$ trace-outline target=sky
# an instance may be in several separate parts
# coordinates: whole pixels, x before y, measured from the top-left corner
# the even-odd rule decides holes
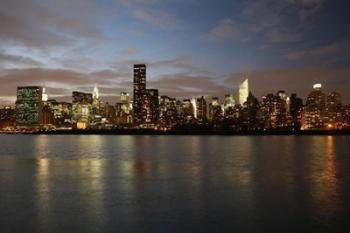
[[[248,77],[251,91],[258,98],[268,93],[275,93],[279,90],[286,90],[288,94],[295,93],[304,98],[311,91],[313,83],[322,83],[325,92],[337,91],[342,94],[344,103],[350,103],[350,13],[350,2],[345,0],[206,0],[0,0],[0,104],[15,103],[16,86],[31,85],[45,86],[50,98],[69,100],[73,90],[92,92],[94,84],[98,85],[102,98],[111,102],[117,101],[120,91],[132,92],[132,68],[135,63],[147,63],[147,88],[158,88],[160,94],[178,98],[221,96],[225,94],[236,94],[238,86],[244,79]]]

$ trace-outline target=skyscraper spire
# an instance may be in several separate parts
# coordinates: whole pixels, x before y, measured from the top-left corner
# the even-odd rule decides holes
[[[46,90],[45,85],[42,89],[42,101],[44,102],[48,101],[48,94],[46,94]]]
[[[99,91],[97,85],[97,84],[94,85],[93,94],[93,99],[99,99]]]
[[[249,88],[248,79],[246,78],[240,86],[239,89],[239,104],[242,105],[247,101],[247,98],[249,94]]]

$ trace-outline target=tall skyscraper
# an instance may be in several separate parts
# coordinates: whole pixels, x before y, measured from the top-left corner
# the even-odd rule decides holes
[[[97,86],[96,83],[93,90],[93,94],[91,95],[93,95],[93,99],[99,99],[99,91]]]
[[[38,86],[25,86],[23,87],[18,87],[17,90],[16,113],[16,122],[17,126],[30,127],[36,127],[40,125],[42,117],[42,98],[43,88]]]
[[[96,84],[95,83],[92,95],[92,112],[93,118],[100,118],[103,113],[103,108],[102,103],[99,97],[100,97],[99,90]]]
[[[243,105],[247,100],[249,94],[249,90],[248,79],[245,79],[243,83],[240,85],[239,90],[239,104],[243,106]]]
[[[134,74],[133,87],[133,95],[134,123],[137,125],[143,124],[146,120],[147,115],[147,111],[145,111],[144,106],[146,101],[145,101],[147,97],[146,88],[146,65],[144,64],[135,64],[133,70]]]
[[[197,113],[198,113],[197,109],[198,111],[197,107],[197,103],[195,98],[193,98],[190,100],[192,105],[193,111],[193,115],[196,120],[197,118]]]
[[[46,88],[44,87],[42,91],[42,100],[43,102],[47,102],[48,100],[48,94],[46,92]]]
[[[316,84],[314,85],[313,86],[313,91],[311,91],[307,98],[306,103],[306,113],[305,111],[306,119],[306,124],[307,125],[302,128],[315,129],[320,129],[324,127],[324,112],[326,104],[326,97],[324,93],[322,91],[322,85],[320,84]]]
[[[159,94],[157,89],[147,89],[146,92],[146,102],[145,106],[147,114],[146,123],[147,125],[152,127],[152,126],[156,125],[159,118]]]
[[[201,98],[197,98],[197,119],[201,121],[203,121],[207,119],[207,104],[205,98],[202,96]]]
[[[337,92],[332,92],[327,95],[326,102],[326,114],[325,120],[327,124],[327,127],[333,129],[341,129],[342,125],[343,118],[342,114],[343,110],[341,94]]]

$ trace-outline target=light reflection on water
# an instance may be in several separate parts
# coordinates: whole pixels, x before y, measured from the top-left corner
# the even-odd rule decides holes
[[[29,231],[44,232],[80,231],[89,232],[114,232],[116,228],[123,232],[184,232],[241,231],[250,232],[273,231],[299,231],[303,230],[331,232],[335,229],[341,232],[349,227],[347,220],[350,200],[348,183],[350,176],[348,145],[349,137],[318,136],[292,137],[269,136],[261,137],[180,136],[26,136],[22,135],[0,136],[0,223],[5,232],[15,232],[24,227]]]

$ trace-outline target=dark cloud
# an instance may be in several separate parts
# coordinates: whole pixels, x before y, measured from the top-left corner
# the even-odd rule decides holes
[[[153,61],[152,61],[146,64],[152,69],[159,69],[170,68],[179,70],[187,74],[199,74],[212,75],[212,73],[208,69],[204,67],[200,67],[193,64],[191,57],[187,56],[181,56],[183,57],[178,57],[174,59],[165,60]]]
[[[191,76],[179,74],[172,75],[163,75],[159,77],[156,81],[149,81],[147,85],[151,88],[155,88],[159,89],[162,95],[168,95],[172,97],[181,98],[195,97],[202,96],[220,96],[226,93],[230,93],[230,88],[227,87],[216,82],[217,81],[213,78],[202,76]]]
[[[133,17],[141,22],[146,23],[158,28],[165,30],[175,30],[182,28],[183,22],[175,15],[166,10],[160,6],[168,5],[171,3],[187,3],[191,1],[187,1],[179,0],[174,1],[162,0],[150,0],[146,1],[140,0],[114,0],[114,2],[119,3],[125,6]]]
[[[42,65],[39,61],[35,61],[37,60],[31,58],[18,55],[16,55],[4,53],[0,51],[0,67],[5,67],[9,65],[21,65],[35,67]]]
[[[244,41],[251,40],[258,38],[263,39],[270,43],[284,43],[301,41],[303,37],[303,30],[309,25],[304,22],[305,20],[315,16],[323,11],[326,0],[248,0],[240,13],[233,18],[224,18],[213,28],[209,34],[210,38],[223,39],[227,39]]]
[[[230,18],[226,18],[222,20],[210,31],[209,35],[209,39],[222,40],[233,40],[235,39],[242,40],[244,39],[243,30],[238,22]]]
[[[346,38],[347,39],[342,39],[335,42],[329,43],[322,46],[312,48],[303,50],[291,51],[286,54],[286,58],[293,61],[299,61],[304,60],[315,61],[322,65],[335,66],[345,62],[350,62],[350,56],[349,58],[350,50],[350,39]]]
[[[71,1],[67,0],[57,1],[42,1],[28,0],[24,1],[18,0],[12,0],[10,1],[2,1],[0,9],[0,40],[2,43],[15,44],[42,49],[54,46],[54,47],[69,44],[81,37],[88,38],[96,38],[101,37],[101,32],[97,25],[97,19],[111,14],[110,10],[101,6],[90,0],[79,0]]]

